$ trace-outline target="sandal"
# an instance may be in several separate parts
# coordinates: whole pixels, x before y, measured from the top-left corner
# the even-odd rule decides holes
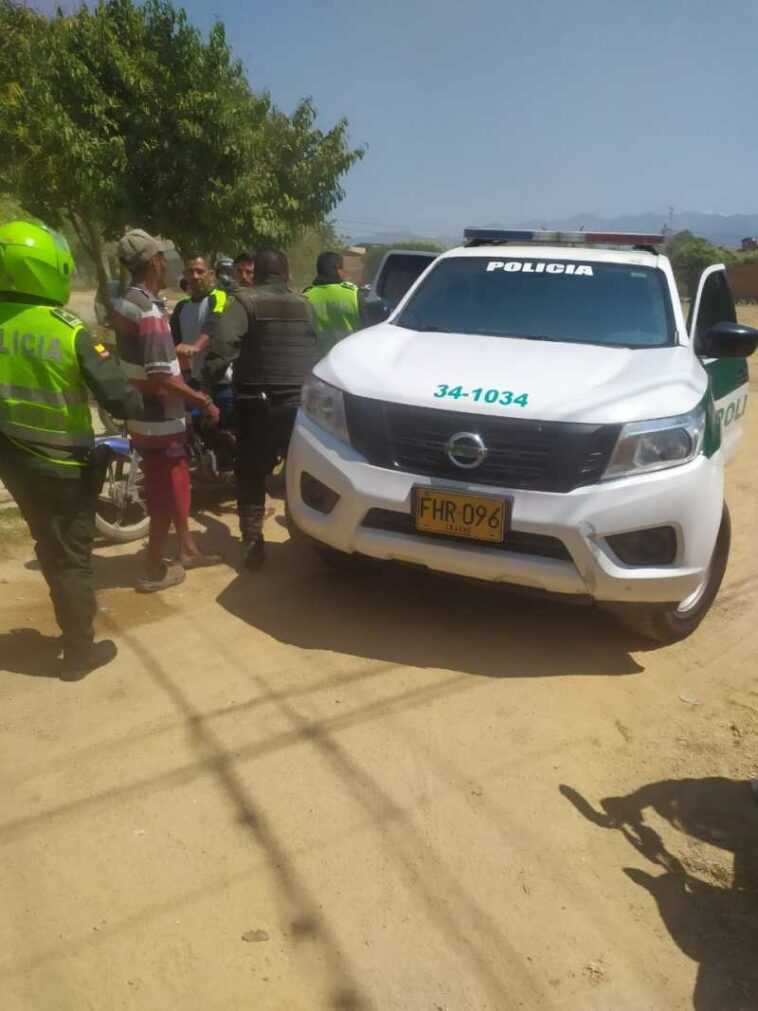
[[[185,578],[185,571],[183,566],[177,563],[164,563],[164,569],[162,577],[158,579],[145,575],[141,576],[138,580],[135,588],[138,593],[148,593],[157,592],[179,584],[183,582]]]

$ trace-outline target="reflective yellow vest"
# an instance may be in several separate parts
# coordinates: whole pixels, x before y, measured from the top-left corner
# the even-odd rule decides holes
[[[358,301],[358,288],[348,281],[330,284],[312,285],[304,289],[303,294],[313,307],[318,340],[317,357],[321,358],[339,341],[360,327],[360,313]]]
[[[75,345],[76,335],[83,327],[79,320],[62,309],[0,300],[0,431],[24,450],[55,463],[67,466],[83,466],[94,439],[87,389],[80,370]]]

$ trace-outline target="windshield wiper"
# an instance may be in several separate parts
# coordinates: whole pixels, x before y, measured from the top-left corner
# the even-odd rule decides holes
[[[566,342],[566,338],[542,334],[528,334],[501,332],[493,333],[490,335],[501,337],[505,337],[517,339],[556,342]]]
[[[548,335],[528,335],[498,331],[454,330],[450,328],[434,324],[424,324],[412,328],[419,332],[459,333],[463,336],[485,336],[502,337],[518,339],[558,342],[564,342],[566,338]]]

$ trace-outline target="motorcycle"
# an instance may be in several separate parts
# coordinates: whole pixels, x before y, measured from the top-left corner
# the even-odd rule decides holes
[[[105,479],[96,504],[95,522],[97,531],[107,540],[113,543],[129,543],[146,537],[150,528],[144,494],[144,477],[140,465],[140,456],[126,434],[125,428],[111,419],[105,435],[96,437],[95,444],[106,458]],[[233,437],[229,431],[202,424],[199,410],[193,409],[188,416],[186,450],[193,488],[200,487],[211,490],[229,490],[234,484],[233,464],[234,450]],[[112,427],[120,427],[120,434],[112,434]]]

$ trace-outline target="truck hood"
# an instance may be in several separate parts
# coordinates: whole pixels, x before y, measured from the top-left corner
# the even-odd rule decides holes
[[[409,405],[458,410],[465,413],[593,423],[619,423],[671,416],[691,410],[705,393],[708,376],[690,349],[682,346],[648,349],[632,349],[521,339],[414,331],[383,323],[357,333],[337,344],[315,367],[316,376],[354,395]],[[514,398],[527,393],[526,406],[493,404],[471,397],[474,390],[512,391]],[[434,396],[442,384],[461,389],[459,398]]]

